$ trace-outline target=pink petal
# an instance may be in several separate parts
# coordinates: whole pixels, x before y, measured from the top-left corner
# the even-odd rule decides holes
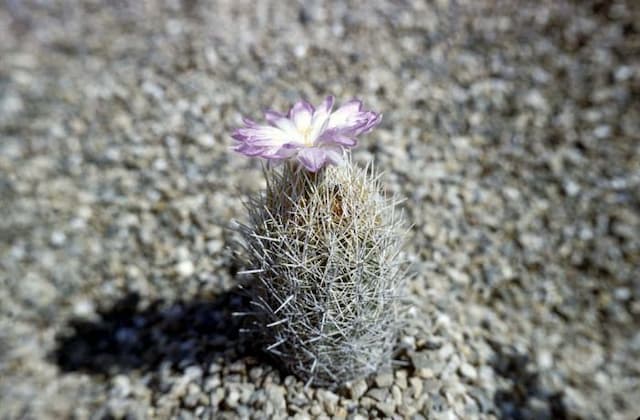
[[[246,144],[243,144],[236,146],[232,149],[235,151],[250,157],[262,155],[263,154],[265,149],[264,148]]]
[[[269,110],[265,112],[265,118],[269,124],[278,128],[285,131],[289,132],[293,134],[296,133],[296,128],[292,121],[284,115],[274,111]]]
[[[312,172],[316,172],[325,165],[327,158],[326,152],[322,148],[312,147],[310,148],[304,148],[299,151],[297,157],[298,159],[306,169]]]
[[[327,96],[323,102],[315,111],[312,117],[310,133],[308,135],[313,142],[315,144],[325,130],[328,123],[330,114],[332,109],[334,100],[333,96]]]
[[[334,104],[335,99],[332,95],[328,95],[323,102],[318,108],[315,112],[322,111],[323,111],[329,114]]]
[[[328,162],[335,165],[341,165],[344,161],[344,149],[340,147],[332,147],[328,148],[324,148]]]
[[[332,138],[332,142],[346,147],[353,147],[357,144],[357,140],[355,139],[338,133]]]
[[[287,159],[292,157],[297,153],[298,149],[295,145],[287,144],[282,147],[278,149],[273,153],[269,155],[269,158],[274,159]]]
[[[309,127],[311,123],[312,116],[314,112],[314,107],[305,101],[300,101],[295,104],[291,109],[289,113],[289,117],[295,125],[299,130],[303,130]]]
[[[284,116],[283,114],[276,111],[270,110],[268,110],[264,113],[266,121],[274,126],[276,121],[282,118],[287,118],[285,114]]]
[[[254,127],[258,125],[256,122],[248,118],[244,117],[243,116],[242,120],[245,125],[249,127]]]
[[[363,122],[356,130],[356,135],[364,134],[370,131],[381,122],[382,114],[377,114],[373,112],[370,111],[362,113]]]
[[[263,125],[258,125],[254,128],[241,128],[236,130],[234,134],[234,138],[240,141],[244,141],[256,146],[279,147],[291,140],[291,135],[286,131],[275,127]]]
[[[360,117],[362,106],[362,102],[358,100],[352,100],[343,105],[331,114],[327,128],[328,129],[349,129],[360,123]]]

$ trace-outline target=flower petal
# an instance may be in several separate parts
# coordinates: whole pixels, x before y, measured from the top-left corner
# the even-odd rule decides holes
[[[360,117],[362,106],[362,102],[358,100],[353,100],[344,104],[331,114],[327,128],[328,129],[337,129],[352,128],[361,123],[359,116]]]
[[[292,121],[295,126],[299,131],[303,131],[308,129],[311,123],[312,116],[314,112],[314,107],[305,101],[300,101],[295,104],[291,109],[288,116]]]
[[[277,146],[279,147],[291,140],[291,135],[286,131],[275,127],[263,125],[258,125],[254,127],[240,128],[235,131],[232,137],[236,140],[246,142],[256,146],[265,146],[272,147]]]
[[[336,165],[340,165],[344,162],[345,154],[345,149],[338,147],[332,147],[328,148],[324,148],[326,154],[327,162]]]
[[[258,156],[263,154],[265,150],[265,148],[252,145],[244,143],[239,145],[238,145],[233,148],[234,151],[241,153],[247,156]]]
[[[269,124],[276,125],[275,122],[280,119],[284,118],[288,118],[284,115],[283,114],[276,111],[271,110],[267,110],[264,114],[266,119]]]
[[[249,127],[254,127],[258,125],[256,122],[248,118],[244,117],[243,116],[242,120],[245,125]]]
[[[335,101],[335,100],[334,96],[330,95],[325,98],[325,99],[321,105],[320,105],[316,111],[317,112],[319,111],[328,114],[330,113]]]
[[[363,122],[360,127],[357,128],[355,135],[365,134],[370,131],[381,122],[382,114],[378,114],[374,112],[369,111],[362,113]]]
[[[310,130],[308,134],[310,140],[314,145],[316,141],[326,129],[328,123],[331,110],[333,106],[334,100],[333,96],[328,96],[318,108],[314,111],[312,118]]]
[[[296,132],[296,128],[292,121],[284,115],[275,111],[267,110],[265,113],[265,118],[269,124],[282,130],[287,131],[292,133]]]
[[[316,172],[325,165],[327,158],[327,154],[322,148],[314,147],[308,148],[302,148],[298,153],[297,157],[300,162],[306,169],[312,172]]]
[[[287,159],[293,157],[297,153],[300,148],[293,144],[285,144],[284,146],[278,149],[273,153],[268,156],[268,158],[273,159]]]
[[[338,145],[351,148],[357,145],[357,141],[354,137],[346,135],[340,132],[334,131],[327,131],[323,134],[318,143],[326,145]]]
[[[371,111],[362,111],[362,102],[358,100],[353,100],[348,102],[332,113],[326,128],[326,135],[333,136],[336,132],[348,137],[354,137],[367,132],[381,122],[381,115]]]

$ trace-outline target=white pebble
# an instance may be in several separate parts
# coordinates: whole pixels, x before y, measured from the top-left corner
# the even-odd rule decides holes
[[[195,269],[194,265],[190,260],[186,260],[178,263],[175,268],[178,275],[182,277],[188,277],[192,275],[194,273]]]

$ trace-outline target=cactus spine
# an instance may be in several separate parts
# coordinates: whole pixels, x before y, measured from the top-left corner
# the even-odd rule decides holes
[[[398,329],[401,323],[401,292],[404,282],[404,262],[400,252],[403,221],[394,201],[381,194],[381,186],[371,167],[359,169],[348,158],[344,165],[328,167],[316,173],[309,172],[290,161],[278,168],[264,170],[267,181],[266,192],[248,201],[249,223],[238,226],[243,238],[244,255],[253,277],[247,288],[253,304],[252,326],[265,341],[265,349],[281,361],[289,371],[311,384],[319,386],[336,387],[348,381],[364,377],[389,364]]]

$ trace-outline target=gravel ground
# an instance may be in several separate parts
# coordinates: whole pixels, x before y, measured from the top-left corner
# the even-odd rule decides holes
[[[397,418],[632,419],[640,414],[640,6],[637,1],[523,1],[457,0],[379,2],[157,1],[5,1],[0,10],[0,419],[124,418]],[[230,132],[242,114],[255,115],[265,108],[283,109],[302,96],[316,103],[331,92],[341,101],[356,95],[385,116],[381,127],[365,138],[354,156],[358,162],[375,161],[388,189],[409,198],[403,205],[414,228],[407,249],[417,274],[410,284],[411,318],[398,342],[394,369],[336,391],[308,388],[266,358],[237,331],[239,321],[230,314],[245,304],[235,289],[238,279],[232,257],[231,221],[243,218],[242,198],[263,187],[259,164],[230,152]]]

